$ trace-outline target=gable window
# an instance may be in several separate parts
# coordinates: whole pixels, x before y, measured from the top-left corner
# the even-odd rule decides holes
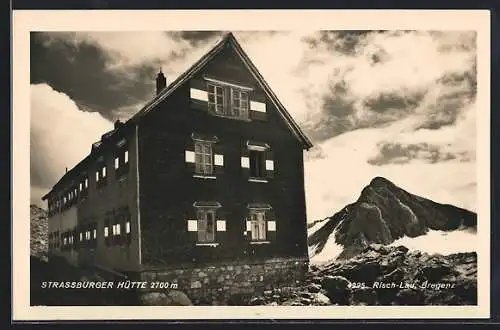
[[[249,105],[248,98],[248,93],[240,90],[232,89],[232,96],[231,100],[232,106],[232,115],[236,117],[248,118],[248,106]]]
[[[208,84],[208,102],[209,110],[215,112],[216,114],[223,115],[224,113],[224,88],[221,86],[217,86],[212,84]]]
[[[198,174],[205,174],[203,175],[213,174],[213,160],[212,143],[205,141],[195,141],[195,172]]]
[[[248,89],[241,87],[240,88],[230,84],[224,84],[223,82],[215,83],[211,82],[207,84],[208,107],[210,111],[218,115],[223,116],[242,119],[248,119],[249,102]]]

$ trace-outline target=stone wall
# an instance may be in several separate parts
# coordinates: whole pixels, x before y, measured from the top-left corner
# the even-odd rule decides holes
[[[286,287],[294,287],[302,281],[308,268],[308,260],[303,258],[276,258],[258,262],[230,262],[206,265],[199,265],[187,267],[176,267],[145,270],[140,275],[140,280],[148,283],[148,288],[140,294],[152,296],[152,292],[163,293],[173,290],[183,291],[195,305],[246,305],[251,297],[256,294],[261,294],[267,290]]]

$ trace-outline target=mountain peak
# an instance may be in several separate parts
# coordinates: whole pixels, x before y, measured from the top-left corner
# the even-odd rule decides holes
[[[452,205],[442,204],[433,201],[410,193],[399,187],[384,177],[377,176],[372,179],[368,185],[364,187],[357,201],[345,207],[340,211],[332,216],[328,222],[310,236],[308,240],[310,246],[314,246],[316,253],[322,250],[332,233],[335,232],[335,244],[344,246],[341,258],[351,257],[364,248],[366,244],[376,243],[381,244],[388,244],[404,236],[413,237],[424,235],[430,230],[450,231],[465,227],[475,227],[477,222],[476,214]]]
[[[393,186],[394,184],[389,180],[383,177],[379,176],[375,177],[370,181],[369,187],[370,186],[374,187],[385,186]]]

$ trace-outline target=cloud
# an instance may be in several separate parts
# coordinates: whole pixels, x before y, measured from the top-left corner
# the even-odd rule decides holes
[[[91,144],[99,139],[103,133],[112,129],[113,124],[97,113],[93,112],[84,112],[78,109],[77,104],[65,94],[56,91],[50,86],[46,84],[37,84],[30,87],[31,106],[30,149],[30,174],[32,190],[32,202],[41,203],[40,198],[42,194],[47,192],[65,173],[65,168],[70,169],[86,156],[90,152]]]
[[[346,47],[346,32],[322,31],[304,39],[304,43],[309,46],[296,70],[304,78],[301,93],[307,99],[306,104],[308,116],[304,124],[308,132],[318,141],[323,141],[329,138],[352,130],[370,127],[384,127],[388,124],[416,115],[427,118],[418,128],[438,129],[443,126],[452,125],[467,105],[474,101],[476,89],[476,53],[474,32],[396,31],[365,31],[348,34]]]
[[[57,90],[63,92],[73,99],[80,110],[98,112],[109,120],[127,119],[140,110],[141,106],[155,96],[155,76],[161,66],[169,81],[173,80],[206,49],[213,37],[194,41],[194,36],[190,35],[190,41],[179,36],[162,32],[58,32],[42,33],[31,33],[31,84],[47,83]]]
[[[446,161],[459,159],[461,161],[470,161],[465,152],[457,154],[443,150],[438,146],[426,143],[410,144],[405,145],[397,142],[384,141],[377,144],[379,150],[379,154],[373,158],[369,158],[367,162],[372,165],[380,166],[390,164],[405,164],[410,162],[413,160],[421,160],[432,164]]]

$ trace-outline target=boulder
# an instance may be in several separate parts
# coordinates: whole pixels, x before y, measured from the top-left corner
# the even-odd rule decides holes
[[[312,283],[307,287],[309,292],[313,293],[317,293],[320,292],[321,288],[321,285],[313,283]]]
[[[325,291],[327,296],[331,302],[336,303],[340,305],[348,305],[350,300],[351,292],[350,286],[351,284],[345,277],[339,276],[326,276],[322,282],[322,287]]]
[[[354,305],[358,305],[362,303],[368,305],[376,305],[377,303],[377,294],[374,289],[367,287],[363,288],[361,288],[353,290],[352,295],[352,301]]]

